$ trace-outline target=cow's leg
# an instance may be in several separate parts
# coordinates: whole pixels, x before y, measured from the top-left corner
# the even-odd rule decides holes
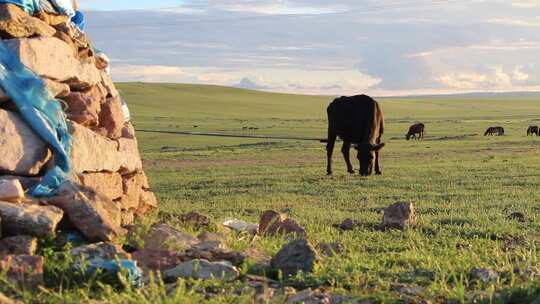
[[[351,142],[347,141],[344,141],[343,144],[342,149],[341,149],[344,159],[346,163],[347,169],[349,173],[354,173],[354,170],[350,160],[350,152]]]
[[[375,154],[375,174],[378,175],[382,175],[382,171],[380,167],[380,151],[376,151]]]
[[[332,156],[335,143],[337,136],[331,132],[329,130],[327,146],[326,148],[327,152],[327,175],[332,175]]]

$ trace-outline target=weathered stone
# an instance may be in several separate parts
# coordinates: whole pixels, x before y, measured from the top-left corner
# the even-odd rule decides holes
[[[396,203],[385,209],[382,224],[382,228],[392,228],[397,229],[404,230],[410,227],[415,227],[417,222],[416,215],[414,207],[412,203],[403,203]]]
[[[121,205],[119,201],[113,201],[109,199],[107,199],[103,201],[103,205],[104,209],[108,212],[109,217],[114,224],[114,225],[118,227],[122,227],[123,214],[122,211]]]
[[[210,219],[205,215],[195,212],[191,212],[184,214],[180,215],[179,219],[182,223],[183,225],[190,226],[196,229],[199,229],[207,227],[210,225]]]
[[[70,184],[65,184],[65,189],[62,194],[51,199],[50,202],[64,210],[70,222],[89,240],[93,242],[111,242],[123,235],[127,232],[119,226],[110,216],[104,204],[112,204],[112,202],[103,196],[98,196],[93,192],[87,191],[83,191],[77,186]]]
[[[133,211],[129,210],[123,210],[121,216],[121,225],[124,226],[130,225],[134,223],[135,219],[135,215],[134,215]]]
[[[338,242],[335,242],[331,243],[321,243],[317,244],[316,248],[322,255],[330,257],[341,254],[344,250],[342,244]]]
[[[229,281],[233,281],[239,277],[239,271],[228,262],[211,262],[204,260],[190,260],[192,261],[185,262],[172,269],[163,272],[164,279],[168,281],[175,281],[180,278],[185,278],[200,279],[204,280],[209,279],[217,279]]]
[[[111,243],[99,242],[101,243],[92,244],[74,248],[71,251],[71,255],[79,258],[83,258],[87,260],[91,259],[98,258],[105,260],[125,259],[129,259],[132,257],[127,253],[118,245]]]
[[[127,122],[123,124],[125,125],[124,126],[122,130],[122,137],[130,139],[134,139],[136,138],[135,134],[135,130],[131,122]]]
[[[341,230],[347,231],[354,230],[359,224],[358,222],[352,219],[348,218],[341,223],[333,226]]]
[[[130,173],[142,170],[142,162],[138,150],[136,141],[132,139],[123,139],[122,143],[108,139],[93,132],[89,129],[74,123],[70,124],[72,132],[72,136],[78,140],[73,142],[72,155],[73,170],[78,173],[89,172],[123,172]]]
[[[304,228],[299,225],[296,221],[287,217],[287,215],[278,213],[278,212],[272,210],[268,210],[263,213],[260,220],[259,227],[259,233],[262,235],[267,235],[272,236],[281,234],[282,235],[294,235],[297,237],[306,237],[307,233]]]
[[[138,171],[142,171],[142,161],[139,154],[138,145],[137,141],[132,139],[122,138],[117,139],[118,145],[118,154],[125,159],[121,163],[119,172],[129,173]]]
[[[79,174],[78,176],[81,184],[85,189],[89,189],[97,193],[106,197],[111,200],[115,200],[121,198],[123,194],[123,183],[122,176],[117,173],[112,173],[102,172],[100,173],[87,173]]]
[[[206,231],[201,233],[196,237],[202,242],[209,241],[218,241],[222,243],[224,243],[224,239],[225,239],[224,235],[215,233],[211,233]]]
[[[25,194],[22,186],[19,180],[13,179],[9,180],[5,179],[0,179],[0,201],[19,203],[25,198]]]
[[[60,24],[64,24],[69,23],[70,19],[69,17],[65,15],[53,14],[42,11],[35,16],[44,22],[51,26],[55,26]]]
[[[46,87],[49,91],[53,97],[60,98],[66,98],[70,93],[70,89],[68,85],[63,83],[58,82],[50,79],[44,78],[43,79]]]
[[[16,204],[5,202],[0,202],[0,216],[2,219],[2,231],[8,234],[15,235],[29,235],[39,237],[55,236],[56,228],[63,216],[62,210],[53,206],[44,206],[29,204]]]
[[[99,116],[99,128],[104,131],[100,132],[107,137],[112,139],[116,139],[122,136],[122,131],[124,127],[124,118],[122,110],[121,101],[119,97],[113,98],[107,98],[105,102],[101,106],[101,110]]]
[[[238,232],[246,232],[252,234],[256,234],[259,228],[259,224],[248,223],[244,221],[235,219],[231,220],[228,220],[223,223],[223,226],[229,228]]]
[[[64,99],[67,105],[66,113],[68,118],[86,127],[97,127],[99,123],[100,114],[104,97],[97,85],[88,90],[83,92],[72,92]]]
[[[152,270],[157,270],[161,271],[173,268],[182,263],[182,258],[174,251],[153,250],[149,250],[143,249],[144,250],[139,250],[133,253],[133,259],[138,262],[141,267]]]
[[[141,194],[139,207],[136,211],[136,216],[139,217],[143,216],[156,209],[157,207],[157,199],[154,193],[153,193],[149,191],[143,191]]]
[[[104,70],[100,70],[101,85],[106,89],[108,93],[107,97],[118,97],[119,93],[115,87],[115,86],[111,78]]]
[[[44,258],[40,256],[18,255],[8,255],[0,259],[0,272],[4,272],[7,274],[7,278],[11,283],[23,288],[34,288],[43,283],[43,274]]]
[[[0,38],[4,39],[33,37],[36,36],[50,37],[55,33],[55,29],[51,27],[46,23],[29,15],[16,5],[10,4],[0,4]]]
[[[475,268],[471,270],[470,275],[471,279],[474,281],[480,281],[484,283],[496,282],[499,278],[499,274],[495,271],[491,269],[483,268]]]
[[[49,38],[15,39],[5,41],[12,51],[21,59],[22,63],[39,75],[51,79],[68,84],[79,90],[88,89],[101,82],[101,77],[99,71],[93,62],[82,62],[76,58],[71,47],[63,41],[56,38],[53,37]]]
[[[154,225],[146,235],[142,237],[144,244],[144,249],[153,250],[185,250],[194,246],[200,243],[200,241],[192,235],[187,233],[181,232],[166,224],[162,223],[159,223]]]
[[[20,236],[8,237],[0,240],[0,255],[34,255],[36,252],[38,247],[37,238],[30,236],[26,236],[22,235]]]
[[[10,181],[15,180],[19,182],[22,186],[24,190],[27,190],[33,187],[40,182],[41,178],[42,177],[27,177],[8,175],[2,175],[4,176],[0,176],[0,181]]]
[[[0,109],[0,151],[2,151],[2,157],[0,157],[0,172],[14,175],[29,176],[38,174],[51,157],[51,153],[46,143],[43,142],[17,114]]]
[[[122,176],[122,180],[123,194],[121,202],[122,208],[127,209],[136,209],[139,207],[141,199],[141,195],[143,191],[143,186],[147,185],[146,176],[140,172],[135,173]]]
[[[274,269],[282,272],[285,278],[296,275],[298,272],[311,273],[314,269],[314,267],[319,258],[317,253],[311,244],[306,239],[298,239],[286,244],[273,258],[271,262],[271,267]]]

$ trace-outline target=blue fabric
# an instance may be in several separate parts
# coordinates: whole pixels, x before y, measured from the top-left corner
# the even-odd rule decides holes
[[[75,15],[71,18],[71,21],[82,31],[84,31],[86,27],[86,19],[84,13],[83,13],[80,11],[76,11]]]
[[[115,260],[106,260],[99,258],[95,258],[87,261],[86,268],[86,272],[89,274],[93,274],[97,272],[97,271],[101,271],[102,273],[115,275],[119,274],[123,271],[126,271],[127,275],[127,278],[132,285],[132,286],[139,287],[142,285],[142,280],[143,274],[141,269],[137,266],[136,262],[130,260],[122,259],[117,261]]]
[[[71,149],[71,136],[67,126],[65,114],[59,101],[53,98],[46,88],[42,79],[22,64],[18,57],[13,54],[5,44],[0,39],[0,85],[16,106],[22,118],[43,141],[50,145],[54,155],[55,167],[48,171],[39,184],[30,190],[29,195],[36,197],[47,197],[54,196],[59,187],[68,179],[71,167],[70,153]]]
[[[32,15],[38,12],[40,8],[39,0],[0,0],[0,3],[8,3],[13,4],[19,6],[25,10],[28,13]]]
[[[24,9],[28,14],[33,15],[41,10],[40,1],[38,0],[0,0],[0,3],[9,3],[17,5]],[[53,5],[58,13],[71,17],[75,16],[75,11],[71,0],[49,0]]]
[[[68,15],[66,16],[72,17],[76,15],[75,10],[73,6],[72,0],[50,0],[50,1],[55,7],[59,14]]]

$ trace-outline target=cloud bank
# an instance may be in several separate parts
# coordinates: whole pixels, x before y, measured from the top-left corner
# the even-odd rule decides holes
[[[535,13],[540,6],[538,1],[481,0],[469,1],[362,1],[282,0],[278,1],[226,0],[206,0],[202,1],[185,1],[180,4],[149,9],[101,11],[95,9],[88,12],[89,32],[98,47],[110,54],[113,64],[113,77],[118,81],[178,82],[226,85],[259,90],[333,95],[367,93],[380,95],[482,91],[540,90],[540,59],[537,55],[540,48],[540,17]],[[89,5],[90,0],[83,1],[83,5]]]

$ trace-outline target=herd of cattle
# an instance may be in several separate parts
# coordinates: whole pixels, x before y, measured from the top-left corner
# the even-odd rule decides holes
[[[328,120],[328,136],[326,141],[327,145],[327,174],[332,176],[332,156],[335,143],[338,137],[344,142],[341,150],[347,166],[348,173],[355,173],[350,160],[350,148],[353,147],[358,151],[357,158],[360,164],[360,174],[364,176],[370,176],[374,170],[375,174],[382,174],[380,163],[380,150],[386,145],[381,141],[385,126],[383,113],[378,103],[372,98],[366,95],[359,95],[350,97],[340,97],[334,100],[327,108]],[[407,140],[415,139],[420,140],[424,138],[425,132],[425,125],[422,123],[418,123],[411,126],[406,136]],[[504,127],[496,126],[487,129],[483,136],[501,136],[505,134]],[[529,126],[527,130],[527,136],[540,136],[540,130],[538,126]]]

